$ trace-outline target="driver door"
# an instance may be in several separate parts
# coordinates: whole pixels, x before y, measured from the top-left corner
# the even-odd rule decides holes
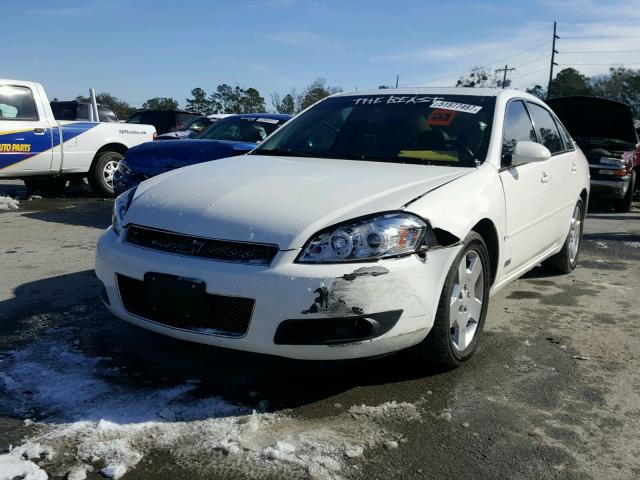
[[[507,106],[503,130],[503,142],[502,165],[499,173],[505,195],[506,233],[503,272],[507,274],[517,271],[529,263],[535,257],[544,251],[547,245],[543,222],[546,216],[544,199],[547,194],[547,186],[549,178],[547,162],[535,162],[514,166],[510,165],[511,155],[517,141],[537,141],[533,124],[523,101],[513,100]]]

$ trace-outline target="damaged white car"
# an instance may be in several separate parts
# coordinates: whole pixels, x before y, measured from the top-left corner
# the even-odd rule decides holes
[[[577,263],[589,189],[588,163],[559,121],[543,102],[520,91],[458,88],[381,90],[333,95],[302,113],[247,155],[186,167],[152,178],[120,196],[115,203],[113,224],[98,241],[96,272],[103,285],[101,297],[113,314],[134,324],[176,338],[223,347],[303,359],[341,359],[379,355],[411,347],[421,359],[448,367],[458,366],[473,355],[482,332],[490,295],[540,263],[558,272],[569,273]]]

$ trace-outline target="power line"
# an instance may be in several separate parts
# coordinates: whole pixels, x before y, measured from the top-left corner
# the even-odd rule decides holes
[[[508,63],[504,68],[498,69],[494,69],[495,73],[502,72],[503,72],[502,89],[506,88],[507,73],[513,71],[515,71],[515,68],[509,68]]]
[[[543,71],[547,70],[548,67],[545,66],[545,67],[528,72],[514,76],[513,75],[512,80],[520,78],[526,76]]]
[[[638,50],[595,50],[591,51],[561,51],[561,53],[566,54],[590,54],[613,53],[640,53]]]
[[[610,38],[640,38],[640,35],[585,35],[583,36],[571,36],[563,37],[564,40],[577,39],[587,39]]]
[[[618,64],[618,62],[611,62],[609,63],[561,63],[558,65],[563,66],[612,66]],[[623,65],[640,65],[640,63],[629,63],[624,62],[619,64]]]
[[[547,41],[540,44],[533,46],[510,55],[505,57],[500,58],[490,62],[478,66],[486,68],[496,65],[501,62],[529,52],[535,50],[544,46],[550,43],[550,41]],[[426,80],[419,82],[422,84],[431,83],[436,81],[445,80],[450,78],[459,77],[469,72],[472,69],[468,68],[461,72],[441,77]],[[526,64],[531,62],[527,62]]]
[[[537,62],[541,60],[546,60],[548,57],[545,55],[535,59],[516,65],[513,67],[517,68]]]

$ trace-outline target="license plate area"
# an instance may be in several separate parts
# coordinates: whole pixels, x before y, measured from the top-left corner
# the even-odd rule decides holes
[[[183,325],[206,327],[209,314],[209,304],[205,281],[159,273],[149,272],[144,275],[144,283],[147,306],[155,316],[162,320],[177,324],[185,323]]]

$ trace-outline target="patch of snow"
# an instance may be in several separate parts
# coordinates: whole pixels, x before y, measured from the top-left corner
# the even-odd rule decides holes
[[[640,242],[634,241],[627,241],[629,242],[624,242],[625,246],[627,246],[633,248],[640,248]]]
[[[87,476],[87,471],[93,471],[93,468],[89,465],[78,465],[71,468],[67,474],[67,480],[85,480]]]
[[[397,445],[397,434],[390,433],[383,424],[386,420],[409,420],[421,417],[416,405],[404,402],[389,402],[376,406],[359,405],[320,420],[289,417],[286,412],[265,413],[229,403],[218,397],[198,398],[192,394],[199,382],[188,381],[181,385],[161,388],[127,386],[119,383],[110,359],[87,357],[73,345],[73,336],[65,328],[45,333],[38,341],[0,357],[0,384],[4,389],[3,395],[8,401],[4,407],[14,415],[32,419],[37,433],[13,450],[9,460],[24,468],[33,468],[33,480],[46,480],[47,475],[40,467],[22,458],[39,458],[44,469],[56,476],[68,475],[71,480],[82,480],[93,467],[103,467],[102,476],[117,479],[136,467],[147,453],[154,450],[170,451],[173,456],[172,462],[201,470],[226,468],[224,462],[245,463],[247,471],[279,472],[284,477],[308,476],[312,478],[339,479],[346,459],[360,457],[371,447]],[[210,462],[213,452],[225,453],[218,462]],[[266,401],[261,405],[265,411],[269,407]]]
[[[27,480],[48,480],[48,474],[33,462],[25,459],[20,454],[12,452],[0,455],[0,480],[12,480],[16,479]]]
[[[603,249],[607,249],[609,248],[606,242],[600,241],[596,241],[595,243],[596,247]]]
[[[100,472],[104,477],[109,478],[116,480],[120,479],[127,471],[127,467],[122,464],[117,464],[115,465],[110,465],[102,469]]]
[[[19,201],[13,198],[6,196],[0,196],[0,210],[17,210],[19,207]]]

